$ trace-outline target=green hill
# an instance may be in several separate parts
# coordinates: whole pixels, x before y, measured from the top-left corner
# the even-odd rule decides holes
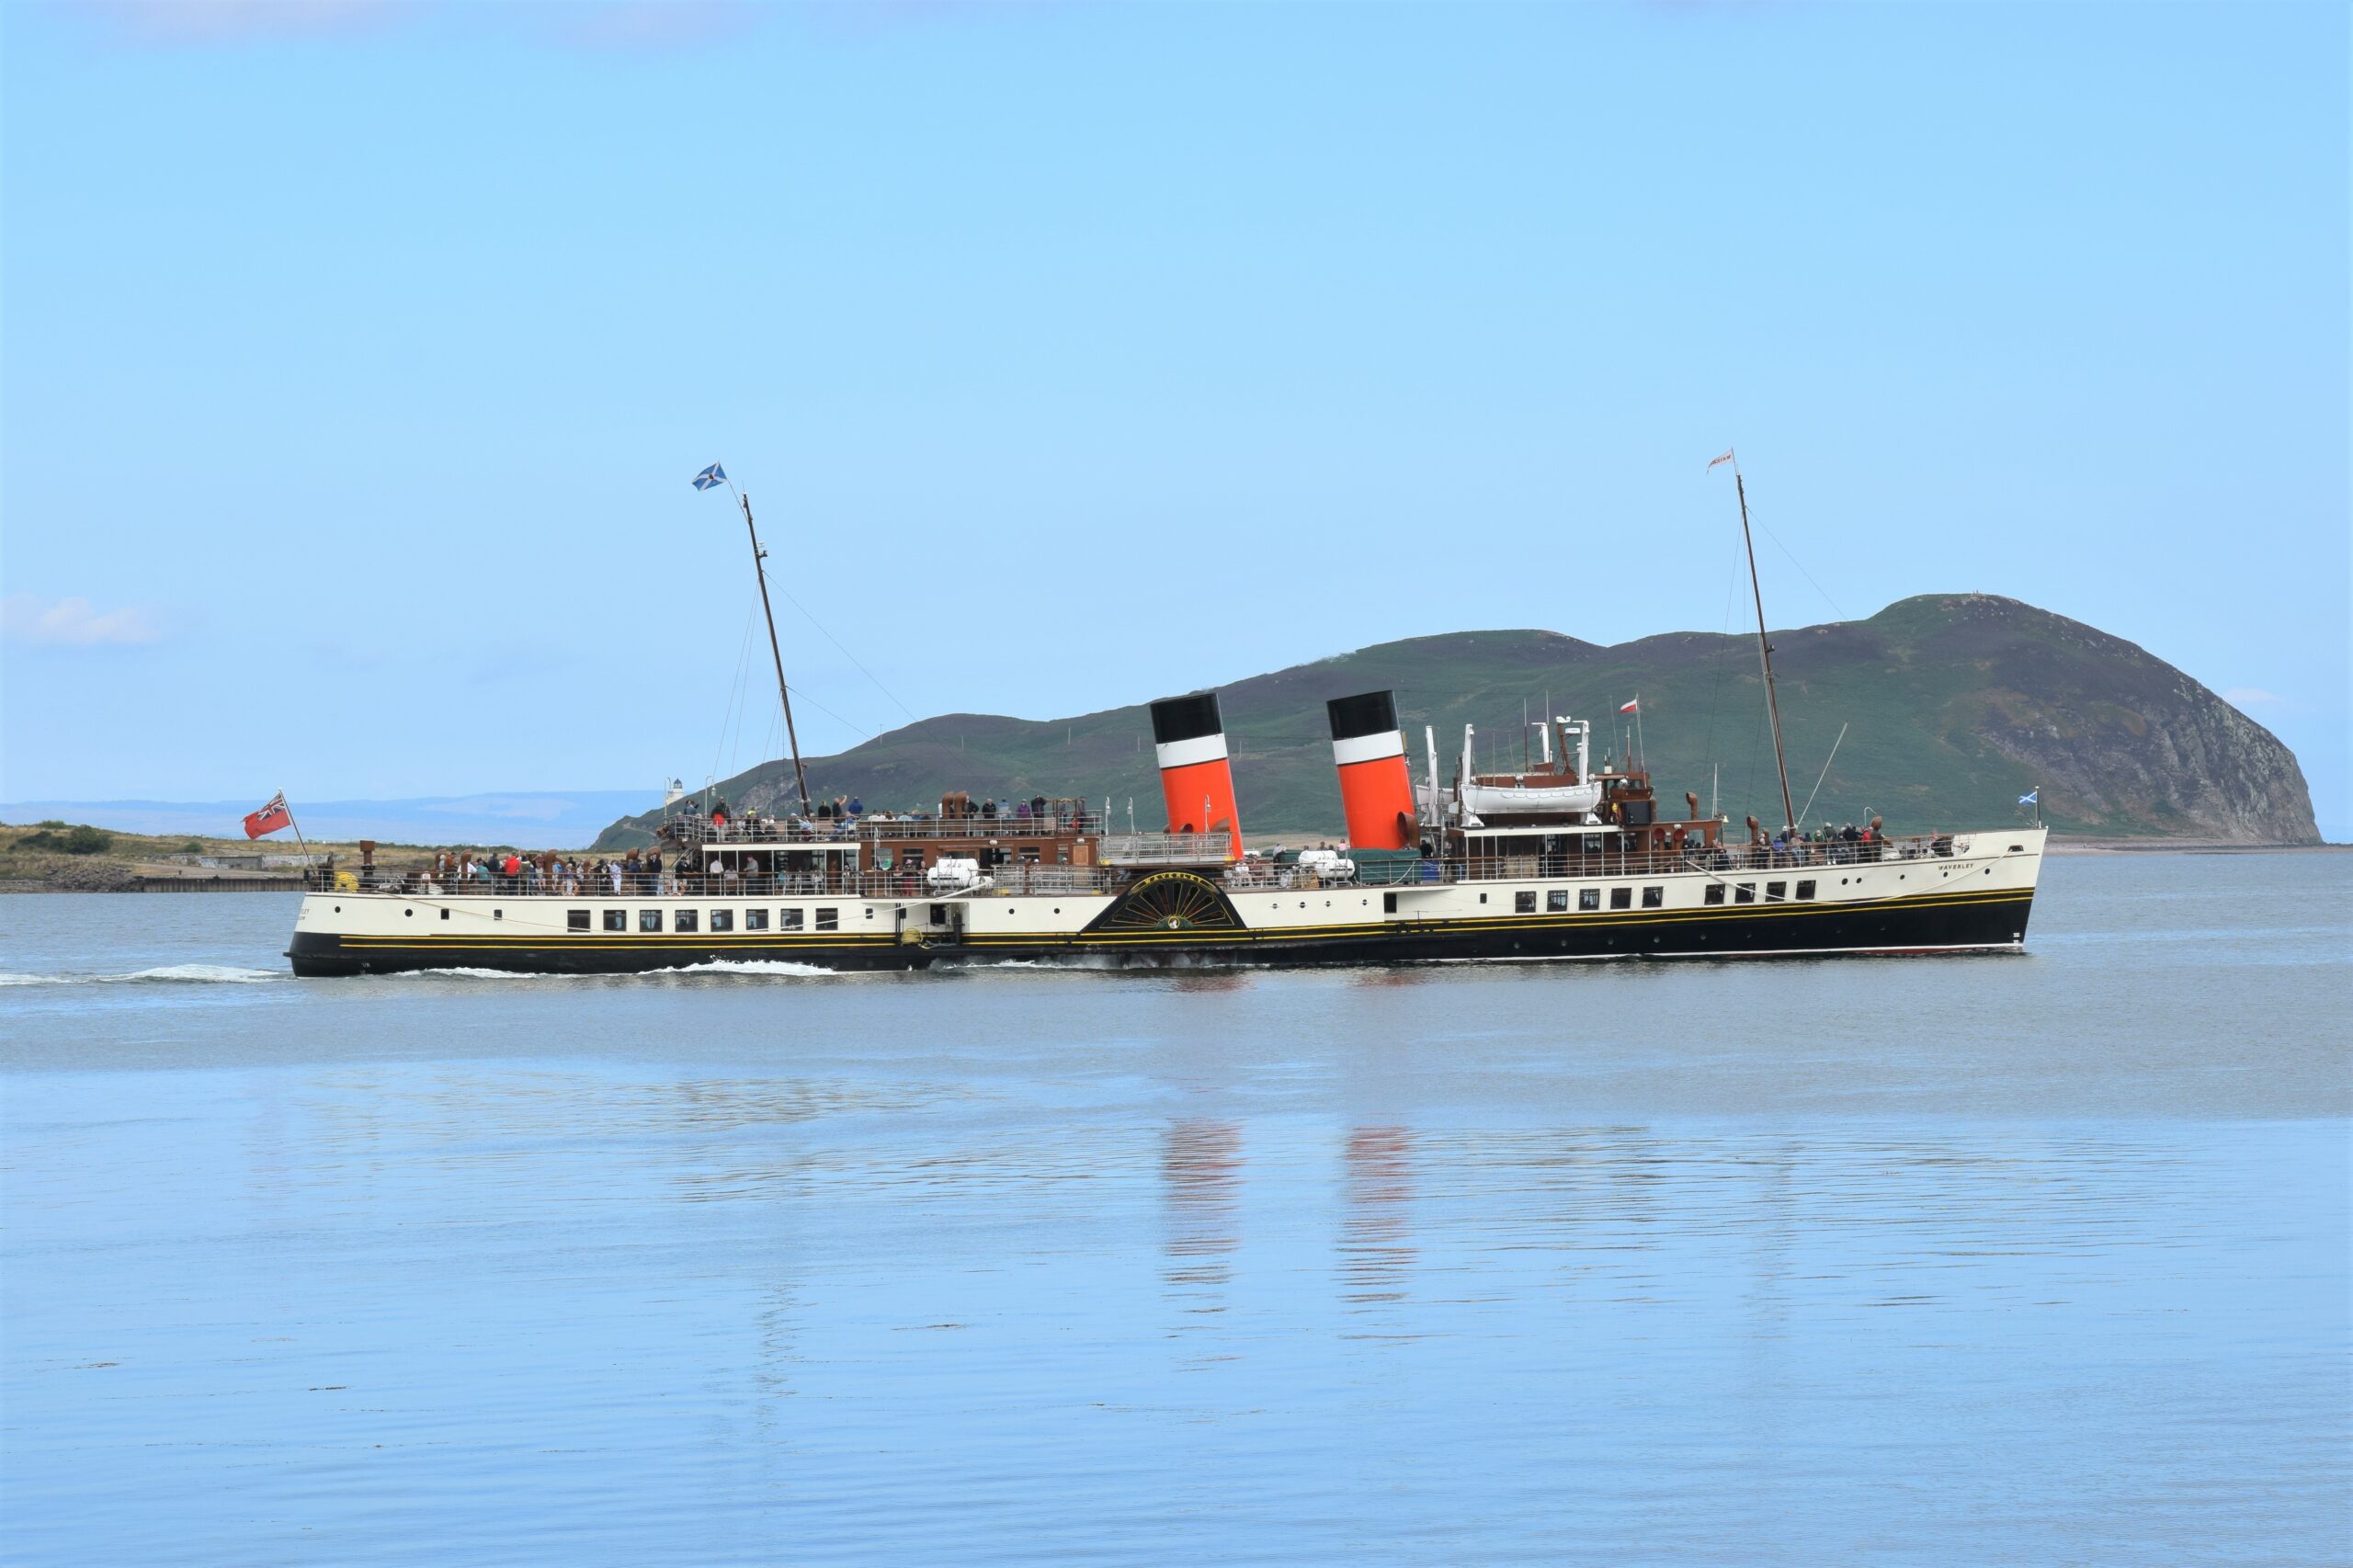
[[[2011,598],[1957,594],[1907,598],[1866,619],[1776,632],[1773,638],[1792,791],[1802,807],[1843,724],[1848,727],[1810,814],[1812,822],[1883,816],[1897,832],[2017,820],[2016,797],[2040,783],[2046,821],[2075,834],[2276,843],[2318,842],[2307,788],[2293,756],[2275,737],[2185,674],[2131,643]],[[1596,755],[1611,748],[1616,704],[1640,694],[1645,755],[1664,795],[1695,791],[1705,809],[1716,770],[1723,812],[1778,821],[1778,798],[1753,637],[1677,632],[1605,648],[1546,631],[1483,631],[1392,642],[1221,687],[1244,824],[1252,831],[1334,832],[1341,821],[1323,707],[1325,699],[1384,687],[1396,689],[1418,780],[1427,767],[1422,726],[1434,724],[1449,770],[1466,722],[1478,725],[1481,767],[1506,767],[1518,757],[1522,709],[1594,718]],[[1163,824],[1146,710],[1141,705],[1042,722],[978,714],[942,714],[806,765],[813,795],[858,795],[871,808],[929,809],[948,789],[1020,799],[1038,794],[1111,798],[1117,822],[1132,797],[1140,827]],[[790,804],[790,765],[772,761],[720,785],[729,801],[767,811]],[[616,822],[597,844],[610,849],[648,841],[652,813]]]

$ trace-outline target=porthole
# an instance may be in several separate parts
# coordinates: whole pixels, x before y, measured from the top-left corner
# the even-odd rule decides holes
[[[334,912],[339,914],[341,913],[341,905],[337,905],[334,907]]]
[[[404,910],[404,916],[413,917],[415,913],[414,907]]]

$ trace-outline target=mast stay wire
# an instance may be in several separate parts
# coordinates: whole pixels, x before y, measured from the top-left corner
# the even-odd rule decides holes
[[[1768,537],[1837,615],[1846,619],[1848,613],[1814,578],[1794,553],[1774,533],[1768,523],[1757,520],[1756,525],[1767,533]]]
[[[1714,750],[1714,741],[1725,683],[1725,657],[1735,650],[1736,644],[1732,642],[1730,629],[1733,601],[1736,594],[1740,573],[1736,560],[1727,581],[1727,597],[1722,618],[1722,635],[1725,640],[1726,646],[1720,653],[1716,664],[1715,677],[1711,684],[1711,700],[1705,754],[1713,762],[1720,761]]]
[[[722,758],[740,754],[740,737],[734,755],[728,752],[728,739],[731,729],[737,726],[739,711],[745,706],[745,692],[753,630],[752,608],[748,603],[741,653],[715,742],[712,778],[718,778]]]
[[[919,717],[857,658],[855,654],[802,605],[780,581],[771,585],[823,634],[880,690],[913,722],[919,722]]]
[[[712,778],[733,777],[740,771],[741,752],[748,735],[748,671],[751,655],[756,601],[747,604],[744,641],[729,699],[716,739]],[[878,732],[847,719],[821,701],[799,683],[788,682],[788,688],[847,729],[868,739],[879,738]],[[771,712],[764,738],[762,761],[775,756],[774,741],[781,725],[781,704]],[[720,772],[723,759],[727,771]]]

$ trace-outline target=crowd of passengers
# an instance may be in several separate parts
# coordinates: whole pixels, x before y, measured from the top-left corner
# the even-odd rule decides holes
[[[1885,834],[1876,818],[1861,827],[1850,823],[1841,827],[1825,821],[1819,831],[1809,833],[1785,830],[1748,845],[1721,843],[1711,849],[1705,847],[1699,832],[1675,828],[1661,829],[1648,854],[1638,847],[1627,851],[1629,858],[1646,860],[1663,869],[1688,862],[1716,869],[1781,869],[1949,856],[1954,852],[1951,835],[1933,829],[1926,837],[1899,840]],[[1572,870],[1580,863],[1577,855],[1546,858],[1561,860]],[[1614,846],[1603,853],[1614,859],[1619,852]]]
[[[370,888],[424,894],[468,893],[566,896],[688,895],[841,891],[814,870],[791,870],[771,857],[741,854],[732,865],[714,856],[699,869],[691,851],[681,846],[667,862],[659,846],[604,858],[500,850],[437,852],[431,866],[404,872],[363,871],[360,879]],[[731,841],[780,842],[847,839],[859,823],[956,821],[995,822],[1042,828],[1084,811],[1078,803],[1038,796],[1027,801],[973,799],[961,793],[944,797],[938,812],[869,812],[858,796],[843,795],[817,803],[810,816],[732,812],[724,799],[713,800],[706,815],[699,801],[685,801],[672,823],[690,829],[677,835],[688,843],[722,836]],[[920,878],[901,878],[914,890]]]
[[[755,841],[847,838],[861,823],[1004,822],[1019,827],[1072,824],[1085,814],[1082,803],[1035,796],[1027,801],[984,798],[976,801],[961,792],[944,798],[938,812],[869,812],[858,796],[842,795],[817,802],[807,815],[796,812],[779,815],[749,809],[733,813],[723,798],[714,801],[706,814],[699,801],[686,800],[670,824],[686,839],[711,836]]]
[[[1950,835],[1934,829],[1924,838],[1898,840],[1884,833],[1877,817],[1859,827],[1851,822],[1837,827],[1826,820],[1817,832],[1784,830],[1749,846],[1722,845],[1704,858],[1713,869],[1768,869],[1862,863],[1930,856],[1949,857],[1954,852]]]
[[[512,896],[699,896],[709,893],[839,891],[813,870],[790,871],[770,858],[747,853],[730,865],[714,857],[700,869],[683,850],[668,860],[657,847],[611,857],[591,858],[546,853],[445,851],[437,854],[431,866],[397,873],[381,871],[362,877],[369,888],[427,895],[476,893]]]

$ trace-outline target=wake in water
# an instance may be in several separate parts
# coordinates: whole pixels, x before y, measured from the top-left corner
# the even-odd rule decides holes
[[[691,975],[733,975],[793,978],[841,978],[840,971],[789,960],[713,960],[700,963],[635,973],[559,973],[461,966],[404,971],[380,978],[397,980],[449,979],[515,981],[591,981],[616,984]]]
[[[153,968],[131,972],[108,974],[63,974],[0,973],[0,987],[36,986],[69,986],[132,983],[258,983],[291,979],[290,971],[197,963],[187,963]]]

